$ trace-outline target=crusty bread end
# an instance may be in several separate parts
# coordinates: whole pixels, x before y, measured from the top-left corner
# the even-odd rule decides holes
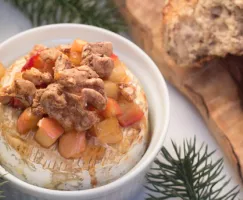
[[[163,32],[164,47],[169,55],[171,56],[178,66],[187,67],[200,66],[202,62],[210,60],[215,57],[224,57],[228,54],[239,55],[243,55],[243,0],[170,0],[164,9],[163,14],[164,15],[163,22],[164,31]]]

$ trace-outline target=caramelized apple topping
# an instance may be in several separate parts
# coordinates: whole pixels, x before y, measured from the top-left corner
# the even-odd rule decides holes
[[[49,148],[59,140],[58,150],[60,154],[65,158],[79,158],[85,150],[87,137],[86,133],[92,133],[89,137],[96,137],[101,143],[112,144],[119,143],[123,138],[123,128],[131,125],[142,119],[144,114],[140,107],[134,101],[136,97],[136,88],[128,82],[129,78],[126,73],[126,69],[117,56],[113,52],[111,42],[90,43],[77,39],[70,45],[62,45],[55,48],[48,48],[41,45],[36,45],[29,55],[25,57],[27,60],[20,73],[20,78],[14,80],[12,85],[4,88],[0,89],[0,103],[23,109],[26,108],[19,117],[17,124],[17,129],[20,135],[28,134],[32,130],[38,128],[34,138],[42,147]]]

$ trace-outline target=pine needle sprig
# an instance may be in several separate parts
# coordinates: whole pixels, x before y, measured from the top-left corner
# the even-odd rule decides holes
[[[4,193],[5,192],[1,190],[1,187],[6,183],[8,182],[6,181],[4,181],[2,177],[4,176],[0,176],[0,199],[5,198]]]
[[[184,141],[182,148],[178,147],[172,140],[173,147],[175,154],[174,158],[164,146],[161,150],[161,153],[165,161],[161,161],[161,159],[155,159],[155,168],[152,168],[152,172],[147,174],[147,181],[149,186],[146,187],[148,191],[148,196],[147,200],[162,200],[176,197],[185,200],[235,200],[239,192],[238,186],[237,186],[222,194],[223,193],[231,180],[227,180],[225,175],[222,175],[223,165],[223,158],[213,162],[211,157],[216,151],[209,152],[208,145],[202,144],[198,150],[196,147],[196,139]]]
[[[20,9],[31,21],[34,26],[38,26],[47,24],[60,23],[76,23],[87,24],[96,26],[108,29],[114,32],[121,32],[125,30],[125,25],[123,20],[119,14],[118,10],[114,3],[110,0],[48,0],[7,0]]]

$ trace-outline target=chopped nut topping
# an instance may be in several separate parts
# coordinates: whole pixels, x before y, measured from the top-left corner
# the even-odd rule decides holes
[[[48,85],[49,84],[53,81],[53,78],[51,74],[47,72],[45,73],[40,72],[39,70],[35,68],[32,68],[29,70],[24,71],[22,75],[23,79],[31,81],[36,86]]]
[[[0,102],[4,104],[9,104],[13,97],[17,99],[26,107],[30,106],[32,103],[34,95],[35,95],[36,89],[33,83],[29,81],[26,80],[16,79],[11,86],[7,87],[1,89],[0,94]]]
[[[102,42],[98,43],[89,43],[84,46],[82,54],[82,59],[83,57],[82,63],[83,65],[87,65],[95,71],[100,77],[101,78],[108,78],[111,74],[112,71],[114,67],[114,63],[112,59],[110,57],[112,54],[112,44],[109,42]]]
[[[122,83],[120,84],[119,85],[120,93],[129,101],[133,101],[136,97],[136,89],[132,84]]]
[[[51,118],[55,119],[62,125],[65,130],[70,130],[75,129],[78,131],[82,131],[87,130],[100,120],[97,112],[105,109],[107,102],[107,98],[104,89],[104,81],[100,78],[108,78],[110,75],[114,67],[114,62],[110,57],[112,54],[112,44],[109,42],[102,42],[100,43],[90,43],[84,44],[82,55],[83,62],[81,66],[73,64],[69,55],[70,46],[60,46],[56,48],[49,48],[39,45],[34,48],[31,53],[33,57],[29,62],[28,69],[22,71],[22,79],[15,80],[13,85],[5,88],[0,91],[0,102],[7,104],[10,102],[12,97],[16,97],[23,101],[25,106],[31,107],[32,113],[37,116],[42,117],[47,115]],[[87,109],[91,106],[93,110]],[[40,89],[36,90],[35,86]]]

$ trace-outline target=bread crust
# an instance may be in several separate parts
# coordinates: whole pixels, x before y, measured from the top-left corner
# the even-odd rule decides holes
[[[216,57],[224,57],[229,54],[238,55],[243,55],[243,23],[242,19],[243,5],[243,0],[184,0],[178,1],[174,0],[170,0],[163,10],[163,33],[164,47],[166,51],[172,58],[178,66],[187,67],[202,66],[202,63],[211,60]]]

